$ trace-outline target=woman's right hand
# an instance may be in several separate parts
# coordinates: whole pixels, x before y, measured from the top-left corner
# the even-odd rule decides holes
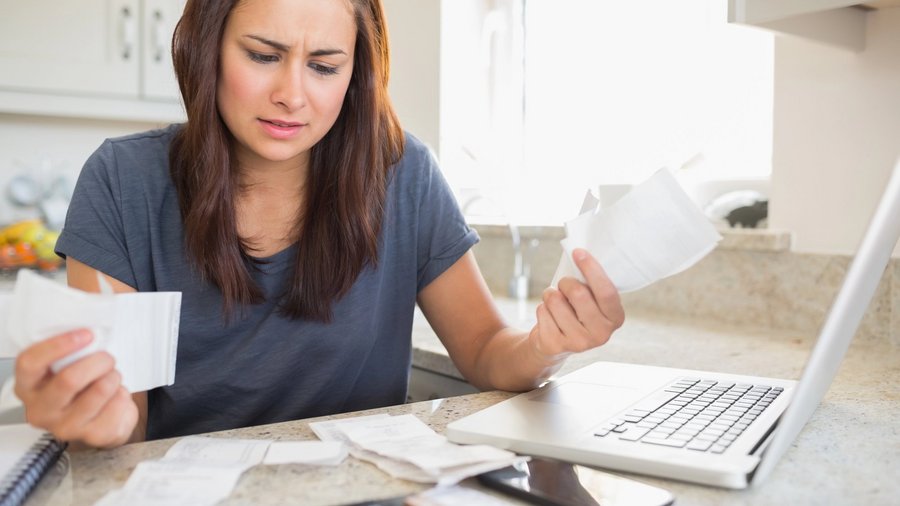
[[[94,337],[88,330],[81,329],[52,337],[31,346],[20,353],[15,363],[15,393],[24,404],[26,421],[32,425],[47,430],[59,439],[71,442],[80,442],[92,447],[107,448],[119,446],[129,441],[138,422],[138,408],[131,395],[121,384],[121,375],[115,368],[114,358],[108,353],[103,351],[90,354],[68,365],[56,374],[51,369],[51,364],[88,345]]]

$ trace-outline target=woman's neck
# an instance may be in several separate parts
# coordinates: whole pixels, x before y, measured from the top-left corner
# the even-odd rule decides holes
[[[252,247],[253,251],[249,252],[252,256],[263,257],[271,256],[294,243],[298,238],[307,172],[306,164],[267,163],[255,165],[252,169],[242,169],[240,173],[240,186],[236,201],[238,232],[242,239]]]

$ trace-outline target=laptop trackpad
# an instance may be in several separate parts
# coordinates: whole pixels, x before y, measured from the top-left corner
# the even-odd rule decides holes
[[[640,390],[626,386],[606,385],[576,382],[567,382],[548,389],[542,389],[534,393],[530,400],[582,408],[589,407],[600,409],[605,412],[618,411],[639,400],[641,394]]]

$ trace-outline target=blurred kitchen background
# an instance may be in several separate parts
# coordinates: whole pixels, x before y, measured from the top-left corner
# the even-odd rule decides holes
[[[549,282],[559,259],[563,222],[575,217],[589,188],[607,205],[661,167],[671,168],[698,205],[722,228],[725,240],[713,254],[692,269],[624,299],[631,314],[662,313],[760,326],[815,331],[824,315],[900,151],[900,0],[848,1],[705,0],[621,2],[589,0],[385,0],[392,46],[391,94],[403,125],[432,148],[470,221],[483,236],[475,251],[489,284],[499,298],[535,299]],[[62,223],[66,203],[83,162],[104,139],[184,120],[168,56],[171,32],[183,6],[183,0],[81,0],[77,2],[0,0],[0,227],[35,219],[45,230],[32,233],[49,242]],[[861,331],[868,337],[900,341],[900,272],[895,258]],[[21,227],[16,233],[0,237],[0,246],[9,247],[24,234]],[[24,253],[6,249],[16,263]],[[727,219],[737,209],[744,219]]]
[[[768,200],[768,228],[791,232],[793,252],[851,253],[899,150],[900,1],[879,0],[858,5],[846,0],[810,0],[772,8],[767,1],[710,0],[623,2],[579,0],[386,0],[393,50],[392,96],[404,125],[431,146],[472,221],[558,226],[574,215],[587,188],[619,194],[617,189],[641,181],[662,166],[672,168],[702,206],[729,190],[750,190]],[[74,2],[0,0],[0,191],[0,224],[44,213],[56,222],[83,161],[103,139],[182,120],[167,44],[183,0],[86,0]],[[728,23],[729,16],[748,23]]]

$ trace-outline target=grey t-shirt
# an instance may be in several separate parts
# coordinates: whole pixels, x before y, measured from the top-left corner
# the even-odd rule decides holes
[[[222,320],[222,296],[216,286],[203,282],[187,261],[183,247],[183,232],[176,192],[169,175],[168,149],[178,124],[167,128],[108,140],[88,159],[79,178],[56,250],[60,255],[70,256],[141,291],[178,291],[183,292],[175,384],[149,391],[148,439],[160,438],[289,420],[403,403],[406,395],[411,355],[411,330],[416,294],[461,257],[479,238],[467,225],[431,154],[420,141],[409,135],[402,159],[392,172],[388,190],[377,268],[365,268],[347,295],[334,304],[332,324],[286,319],[277,312],[277,299],[289,278],[295,246],[271,256],[252,276],[265,290],[266,302],[253,306],[227,324]]]

